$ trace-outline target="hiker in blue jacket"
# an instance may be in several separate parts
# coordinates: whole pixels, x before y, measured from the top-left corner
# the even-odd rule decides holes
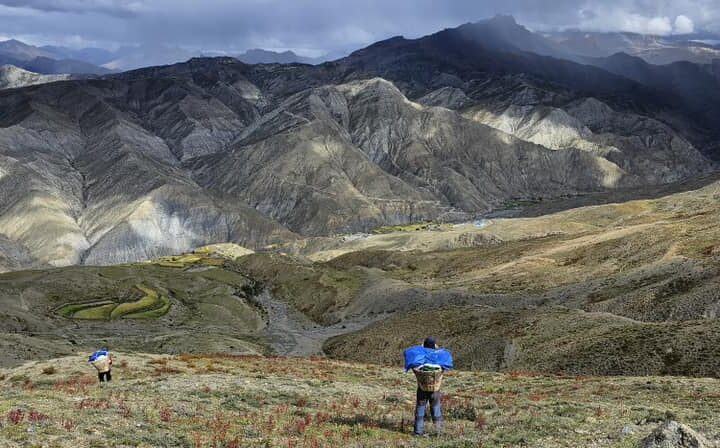
[[[112,356],[107,349],[104,348],[95,352],[88,358],[88,362],[98,371],[98,379],[101,384],[104,382],[110,382],[112,378],[111,370],[112,366]]]
[[[449,351],[439,348],[434,337],[427,337],[424,341],[422,346],[411,347],[405,351],[405,371],[412,369],[418,381],[418,386],[416,394],[416,403],[414,429],[414,434],[421,437],[424,433],[424,419],[428,405],[430,405],[431,415],[437,434],[442,433],[443,419],[441,409],[441,401],[442,395],[439,389],[441,385],[443,372],[453,367],[452,355]]]

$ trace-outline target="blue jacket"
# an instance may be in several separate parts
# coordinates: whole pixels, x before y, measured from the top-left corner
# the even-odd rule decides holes
[[[431,364],[440,365],[444,370],[453,369],[453,360],[451,352],[445,349],[431,349],[418,345],[404,350],[405,370],[407,371],[425,364]]]

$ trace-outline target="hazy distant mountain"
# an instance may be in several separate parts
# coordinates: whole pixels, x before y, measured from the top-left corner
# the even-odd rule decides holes
[[[195,52],[176,47],[156,45],[124,46],[114,51],[98,48],[86,48],[76,49],[65,47],[48,45],[40,47],[29,45],[17,40],[0,41],[0,64],[10,64],[32,71],[42,73],[105,74],[115,71],[124,71],[151,66],[166,65],[185,61],[193,57],[201,56],[202,52]],[[252,49],[236,56],[240,60],[248,64],[269,63],[294,63],[317,64],[342,55],[337,54],[314,58],[301,56],[291,51],[278,52],[260,49]]]
[[[127,46],[112,51],[96,48],[71,49],[66,47],[54,46],[35,47],[16,40],[0,42],[0,63],[15,65],[34,72],[49,74],[69,73],[76,74],[93,74],[98,75],[156,65],[165,65],[185,61],[199,54],[176,47],[157,45]]]
[[[720,47],[711,43],[720,43],[720,36],[709,33],[699,33],[687,35],[659,36],[616,32],[608,33],[571,30],[561,32],[547,33],[543,34],[559,48],[569,54],[592,57],[606,57],[620,52],[639,57],[652,64],[667,64],[680,61],[686,61],[703,64],[712,62],[713,59],[720,59]]]
[[[158,45],[124,46],[114,51],[97,48],[89,48],[75,49],[58,46],[49,46],[37,47],[15,40],[0,42],[0,58],[8,59],[5,63],[20,62],[23,68],[44,73],[61,73],[57,70],[64,70],[68,73],[106,74],[115,71],[121,71],[156,65],[164,65],[184,61],[200,54],[173,47]]]
[[[32,60],[23,62],[21,67],[27,70],[38,73],[47,74],[67,74],[90,75],[101,75],[110,73],[113,71],[88,63],[69,59],[57,60],[51,58],[39,57]]]
[[[45,48],[41,48],[25,44],[17,40],[0,41],[0,65],[6,64],[13,65],[32,72],[43,74],[106,74],[111,71],[93,64],[78,60],[65,58]]]
[[[89,75],[101,75],[111,73],[110,70],[80,61],[70,60],[60,60],[44,57],[39,57],[29,60],[20,60],[10,57],[5,56],[0,52],[0,65],[11,65],[33,72],[41,74],[66,74]]]
[[[251,64],[268,63],[279,63],[283,64],[290,63],[299,63],[314,64],[322,62],[322,58],[311,58],[300,56],[291,51],[278,52],[260,49],[250,49],[243,53],[236,56],[237,59],[245,63]]]
[[[87,61],[94,60],[105,68],[117,71],[122,71],[151,66],[166,65],[185,61],[193,57],[201,56],[201,52],[193,52],[181,48],[158,45],[142,45],[140,46],[130,46],[122,47],[114,52],[108,52],[103,50],[93,51],[86,49],[65,53]],[[300,56],[291,51],[277,52],[260,49],[253,49],[236,56],[240,60],[248,64],[269,63],[297,63],[316,64],[326,60],[323,58],[311,58]]]
[[[115,54],[108,50],[100,48],[87,48],[75,49],[58,46],[43,46],[39,48],[51,54],[54,59],[72,59],[81,61],[100,66],[109,62],[115,59]]]
[[[144,67],[171,64],[188,60],[193,57],[198,56],[198,53],[188,51],[178,47],[173,47],[161,45],[141,45],[139,46],[128,46],[122,47],[113,53],[111,60],[103,64],[103,67],[116,71],[125,71]]]
[[[39,57],[52,58],[55,54],[34,46],[26,44],[18,40],[12,39],[10,40],[0,42],[0,53],[4,56],[13,58],[22,61],[28,61]]]

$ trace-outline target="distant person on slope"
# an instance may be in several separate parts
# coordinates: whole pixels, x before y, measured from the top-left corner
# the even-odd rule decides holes
[[[112,367],[112,357],[108,350],[104,348],[93,353],[88,360],[98,372],[98,378],[100,383],[112,381],[111,369]]]
[[[414,432],[415,436],[422,436],[424,432],[424,422],[427,406],[430,405],[432,421],[438,434],[442,432],[443,426],[443,419],[441,409],[441,401],[442,395],[440,391],[443,378],[443,373],[453,367],[452,355],[449,351],[439,348],[434,338],[428,336],[422,345],[409,348],[404,353],[406,371],[412,369],[416,377],[418,384],[416,395],[416,402]]]

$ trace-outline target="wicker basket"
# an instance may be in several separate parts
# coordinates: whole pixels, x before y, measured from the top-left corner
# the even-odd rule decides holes
[[[428,370],[412,369],[415,375],[420,389],[426,392],[435,392],[439,391],[442,384],[443,378],[443,372],[441,369],[435,370]]]
[[[96,369],[99,373],[109,372],[110,368],[110,360],[109,356],[103,356],[92,362],[92,364]]]

